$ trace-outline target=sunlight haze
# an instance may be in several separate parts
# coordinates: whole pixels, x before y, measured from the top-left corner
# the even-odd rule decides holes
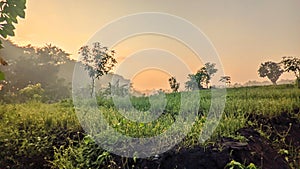
[[[137,0],[127,1],[116,0],[110,1],[89,0],[85,1],[63,0],[27,0],[26,18],[22,20],[16,25],[16,36],[11,38],[13,42],[19,45],[25,45],[30,44],[40,46],[51,43],[60,47],[76,57],[79,48],[85,44],[95,33],[105,25],[116,19],[124,16],[141,12],[163,12],[183,18],[199,28],[210,39],[217,51],[224,69],[225,74],[232,77],[232,83],[244,83],[249,80],[265,81],[268,78],[260,78],[257,73],[260,63],[271,60],[272,61],[279,62],[283,56],[300,56],[300,10],[299,12],[300,1],[296,0],[246,0],[242,1],[238,0],[188,1],[174,0],[170,0],[160,1],[156,0],[148,1],[141,1]],[[174,54],[184,61],[191,69],[195,73],[202,65],[201,61],[197,60],[194,53],[188,48],[179,42],[169,37],[144,35],[130,38],[114,47],[117,59],[120,63],[126,58],[132,54],[140,50],[152,48],[160,48]],[[158,88],[160,83],[161,88],[168,88],[168,78],[167,74],[153,70],[140,73],[133,81],[139,89],[143,88],[147,89]],[[285,73],[278,79],[294,79],[294,75]],[[187,78],[177,76],[182,86]]]

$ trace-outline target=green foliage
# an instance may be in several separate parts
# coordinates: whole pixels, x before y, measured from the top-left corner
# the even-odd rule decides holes
[[[3,80],[5,80],[5,76],[3,72],[0,71],[0,81]]]
[[[7,36],[12,36],[16,35],[14,33],[15,26],[14,28],[14,23],[18,23],[17,18],[18,17],[25,18],[26,0],[4,0],[0,1],[0,37],[7,38]],[[0,65],[7,65],[7,63],[1,56],[0,59]],[[0,81],[3,80],[5,80],[4,75],[4,73],[0,71]],[[1,39],[0,42],[0,49],[3,48]]]
[[[44,92],[44,90],[41,85],[42,84],[38,83],[34,85],[29,84],[27,87],[26,87],[20,90],[19,93],[20,97],[24,98],[23,99],[28,101],[33,100],[40,101]]]
[[[228,169],[257,169],[257,167],[252,163],[251,163],[247,166],[245,166],[238,162],[234,160],[233,160],[227,164],[225,168]]]
[[[189,74],[188,77],[189,80],[185,83],[185,88],[188,90],[197,90],[205,88],[205,84],[207,89],[208,87],[209,89],[209,84],[212,77],[217,71],[217,70],[215,67],[215,65],[217,64],[208,62],[209,63],[205,63],[205,66],[198,70],[196,74]]]
[[[34,101],[23,104],[12,104],[0,105],[0,158],[0,168],[48,168],[52,165],[48,162],[53,158],[54,153],[53,146],[58,147],[68,144],[68,139],[76,140],[79,137],[77,133],[81,131],[81,128],[74,113],[73,107],[66,103],[56,104],[46,104]]]
[[[43,94],[43,101],[48,101],[54,102],[67,97],[70,97],[70,89],[68,84],[62,79],[58,77],[61,67],[68,63],[72,63],[72,61],[68,59],[69,54],[68,54],[61,49],[55,46],[51,45],[47,45],[40,48],[36,48],[29,45],[25,47],[21,48],[16,47],[20,53],[15,54],[20,56],[10,60],[10,66],[3,67],[2,71],[6,74],[6,79],[0,82],[3,87],[0,94],[1,99],[6,102],[20,102],[24,101],[23,99],[14,97],[19,94],[19,90],[24,88],[31,84],[35,84],[40,83],[45,91]]]
[[[85,137],[76,116],[71,100],[66,100],[53,104],[46,104],[33,100],[23,104],[0,104],[0,168],[37,168],[43,168],[47,167],[58,168],[123,168],[128,163],[125,157],[122,164],[116,164],[116,157],[100,148],[89,136]],[[283,85],[276,86],[234,88],[228,88],[228,92],[226,105],[222,119],[212,136],[208,142],[213,142],[222,136],[243,139],[235,133],[239,129],[249,123],[247,117],[251,114],[260,114],[266,117],[271,117],[279,115],[283,112],[293,113],[295,109],[299,108],[300,91],[291,86]],[[101,112],[109,123],[109,125],[119,132],[133,137],[154,136],[162,133],[170,127],[181,112],[195,113],[196,106],[189,106],[188,102],[181,107],[181,94],[188,94],[188,92],[181,93],[171,93],[165,95],[166,102],[166,106],[161,109],[160,103],[154,101],[150,105],[151,97],[130,97],[133,107],[126,107],[125,103],[120,102],[121,110],[116,109],[111,98],[97,95],[97,99]],[[198,140],[204,123],[210,123],[207,118],[211,103],[211,97],[210,90],[199,90],[200,97],[199,100],[200,106],[198,112],[199,115],[190,131],[183,141],[178,144],[179,147],[191,147],[200,144]],[[141,117],[145,114],[163,112],[156,120],[146,123],[138,123],[124,118],[120,111],[125,111]],[[279,148],[278,151],[288,157],[290,161],[297,158],[299,149],[295,148]],[[178,138],[175,136],[164,140],[164,142],[171,143]],[[178,121],[183,124],[179,127],[183,130],[187,130],[188,128],[184,121]],[[86,114],[84,118],[91,119],[96,119],[95,115]],[[113,144],[117,138],[112,138],[106,142]],[[238,167],[239,163],[231,163],[237,165],[227,167]],[[249,169],[254,167],[254,165],[247,165]],[[282,136],[287,135],[284,132]]]
[[[109,152],[105,151],[99,146],[95,143],[93,139],[88,136],[87,136],[82,140],[76,141],[76,144],[73,143],[67,146],[68,147],[63,146],[54,149],[54,158],[52,162],[52,168],[68,169],[72,168],[77,169],[85,168],[90,169],[113,168],[118,168],[114,162],[112,157]]]
[[[193,74],[189,74],[188,77],[189,80],[185,83],[185,87],[188,91],[193,90],[201,89],[201,87],[200,85],[199,87],[200,83],[198,78],[199,77]]]
[[[24,11],[26,8],[26,0],[3,0],[5,1],[0,1],[0,26],[1,24],[0,30],[0,34],[3,38],[7,38],[7,36],[14,36],[14,30],[15,28],[13,24],[18,22],[16,17],[25,18],[25,11]],[[2,47],[0,43],[0,48]]]
[[[261,63],[260,67],[258,71],[260,77],[268,77],[269,80],[275,85],[276,85],[276,82],[284,71],[281,68],[279,64],[271,61],[266,62],[262,63]]]

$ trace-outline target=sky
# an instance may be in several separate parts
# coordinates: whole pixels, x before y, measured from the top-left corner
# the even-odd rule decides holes
[[[104,26],[115,22],[118,18],[144,12],[153,12],[169,14],[183,19],[199,29],[207,38],[218,54],[221,68],[223,74],[231,76],[233,83],[244,83],[250,80],[264,81],[269,79],[259,77],[257,71],[261,62],[270,61],[279,62],[283,56],[295,56],[300,57],[300,0],[294,0],[206,0],[192,0],[188,1],[178,0],[166,0],[162,1],[154,0],[149,1],[141,0],[133,0],[129,1],[119,0],[104,1],[98,0],[75,1],[71,0],[27,0],[26,18],[20,20],[16,26],[15,37],[10,38],[17,44],[22,45],[30,44],[40,46],[51,43],[60,47],[70,53],[76,58],[78,49],[94,37]],[[202,67],[204,60],[198,59],[206,56],[200,56],[189,46],[177,39],[157,34],[143,34],[129,37],[111,46],[115,51],[119,63],[114,71],[133,81],[135,89],[168,88],[168,77],[175,76],[179,81],[183,89],[186,78],[185,73],[195,72]],[[124,25],[116,28],[117,33],[109,35],[113,38],[120,32],[125,32],[149,26],[147,22],[138,22],[131,25]],[[192,33],[178,28],[171,28],[170,32],[178,30],[187,38]],[[149,67],[137,70],[133,68],[144,64],[140,62],[146,62]],[[280,79],[293,79],[293,74],[283,74]],[[152,26],[164,26],[172,24],[167,21]],[[156,63],[165,63],[164,69],[157,68],[159,65],[150,65]],[[127,66],[119,69],[122,64]],[[169,60],[173,56],[174,61]],[[185,63],[180,65],[176,62]]]

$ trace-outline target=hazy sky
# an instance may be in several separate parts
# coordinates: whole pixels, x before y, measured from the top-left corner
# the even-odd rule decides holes
[[[226,75],[230,75],[233,82],[238,82],[243,83],[249,80],[267,80],[258,77],[257,72],[260,63],[266,61],[271,60],[276,62],[280,61],[282,56],[290,55],[295,56],[300,56],[300,0],[209,0],[205,1],[197,0],[190,1],[176,0],[166,0],[162,1],[154,0],[149,1],[135,0],[127,1],[121,0],[117,1],[91,0],[27,0],[26,20],[21,20],[16,27],[16,36],[11,39],[16,43],[21,45],[30,44],[41,46],[47,43],[51,43],[60,47],[76,56],[78,49],[83,45],[98,31],[105,25],[118,18],[131,14],[142,12],[163,12],[178,16],[190,22],[203,31],[213,44],[218,53]],[[154,35],[144,35],[142,36],[132,37],[118,44],[114,49],[116,49],[119,62],[122,62],[126,57],[143,49],[156,48],[160,48],[178,56],[187,63],[191,70],[194,72],[201,67],[201,63],[193,60],[196,56],[192,51],[181,43],[171,38]],[[135,88],[163,88],[168,86],[167,78],[169,72],[162,73],[155,69],[142,72],[138,72],[134,80]],[[183,86],[185,77],[175,74]],[[285,74],[281,79],[291,78],[294,76]],[[130,26],[126,28],[121,27],[120,30],[134,28]],[[144,26],[138,24],[133,26]],[[169,65],[175,67],[176,65]]]

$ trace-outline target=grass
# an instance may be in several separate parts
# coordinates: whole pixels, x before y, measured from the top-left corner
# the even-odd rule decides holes
[[[91,140],[87,139],[84,133],[78,120],[73,106],[71,101],[67,100],[57,103],[49,104],[33,101],[21,104],[0,104],[0,168],[36,168],[48,167],[59,168],[74,168],[82,166],[93,168],[96,166],[115,166],[114,161],[109,153],[100,148]],[[178,146],[190,147],[199,144],[199,137],[205,123],[214,123],[206,120],[211,102],[210,98],[211,94],[209,90],[204,90],[199,93],[199,98],[195,100],[191,100],[181,107],[180,106],[181,93],[166,94],[163,98],[131,97],[132,106],[128,106],[125,100],[119,100],[119,104],[115,106],[113,100],[99,95],[97,99],[99,110],[103,113],[104,117],[115,130],[125,135],[133,137],[148,137],[155,136],[169,129],[175,121],[183,124],[177,128],[180,131],[188,130],[190,131],[182,142]],[[225,108],[219,124],[210,138],[207,142],[213,142],[221,137],[227,137],[240,138],[236,133],[237,130],[250,123],[247,118],[251,114],[263,115],[271,118],[285,112],[292,114],[295,109],[300,108],[300,90],[288,85],[281,85],[279,86],[249,87],[227,89],[227,94]],[[199,115],[195,117],[194,125],[191,127],[183,121],[177,118],[180,113],[184,113],[185,117],[193,113]],[[85,117],[87,121],[98,117],[93,114],[86,113]],[[131,118],[140,120],[136,121],[124,119],[121,113],[126,113]],[[175,142],[176,136],[164,140],[166,143]],[[156,113],[158,118],[152,121],[151,116]],[[293,114],[296,117],[300,120],[299,115]],[[149,115],[151,121],[147,120],[147,115]],[[94,164],[92,158],[98,162]],[[97,132],[92,130],[89,132]]]

